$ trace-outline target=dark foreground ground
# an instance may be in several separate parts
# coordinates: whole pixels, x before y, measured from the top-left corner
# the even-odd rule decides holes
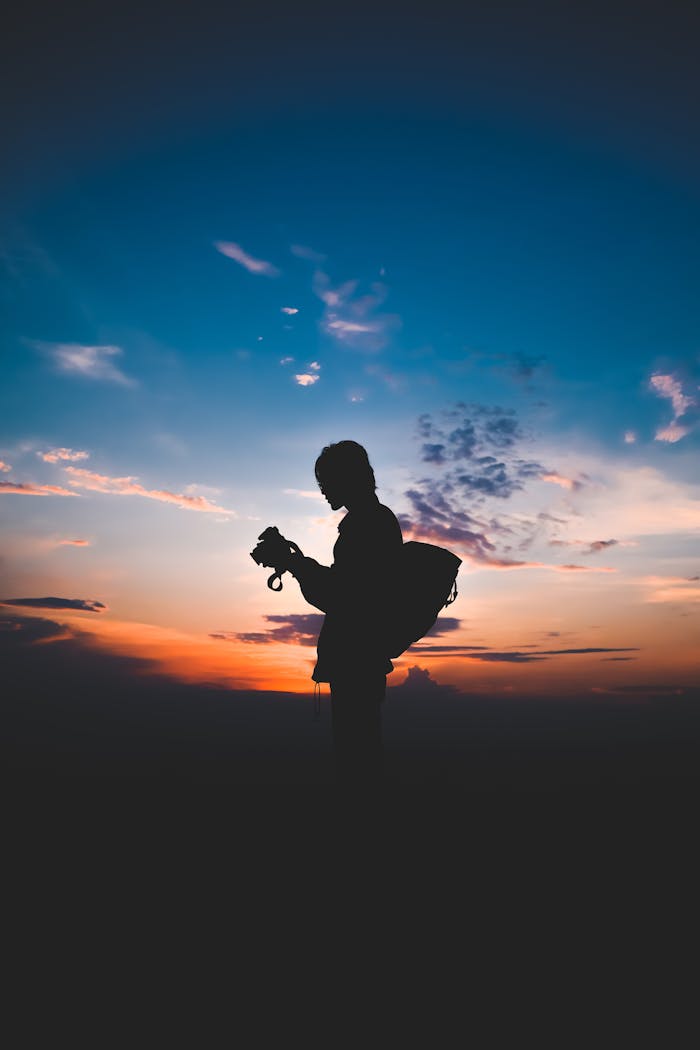
[[[0,632],[3,668],[2,733],[3,766],[9,779],[7,796],[17,810],[70,797],[73,809],[103,806],[112,811],[158,804],[165,822],[170,800],[176,812],[193,811],[203,823],[209,818],[244,821],[261,806],[337,815],[328,696],[324,694],[320,720],[314,720],[312,696],[244,692],[180,683],[154,673],[141,661],[105,654],[78,637],[55,639],[55,623],[27,618]],[[565,829],[576,813],[615,823],[617,811],[626,812],[625,822],[676,821],[694,805],[700,780],[700,690],[540,698],[464,695],[416,673],[411,683],[389,688],[383,715],[386,767],[386,797],[372,801],[404,815],[459,824],[489,822],[493,813],[554,816]]]
[[[652,934],[667,939],[662,958],[678,957],[697,883],[696,853],[700,726],[700,692],[564,697],[542,700],[458,694],[416,674],[419,685],[390,688],[385,705],[386,788],[381,797],[344,800],[335,787],[327,694],[316,722],[311,696],[246,693],[179,683],[151,673],[137,661],[109,656],[74,638],[39,643],[42,620],[0,633],[2,664],[2,762],[5,779],[2,843],[9,913],[20,922],[19,946],[33,968],[50,941],[60,963],[80,924],[83,958],[88,961],[121,942],[131,966],[149,964],[138,958],[141,944],[181,959],[184,936],[199,938],[208,959],[214,942],[261,976],[284,958],[285,976],[297,969],[301,952],[312,951],[311,968],[301,974],[311,998],[329,957],[358,952],[377,989],[386,981],[388,958],[416,959],[430,970],[432,958],[468,958],[498,984],[517,944],[524,974],[544,944],[552,969],[586,943],[598,968],[607,964],[617,981],[620,967],[610,955],[611,942],[644,959]]]

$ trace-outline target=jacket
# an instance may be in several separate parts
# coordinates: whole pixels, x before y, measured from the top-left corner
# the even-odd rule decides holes
[[[372,674],[386,674],[394,669],[387,655],[387,644],[384,638],[387,614],[395,584],[403,542],[400,525],[393,512],[372,494],[368,499],[348,512],[338,525],[339,536],[333,548],[334,561],[330,567],[323,566],[311,558],[299,557],[291,567],[306,600],[326,614],[317,645],[318,658],[312,677],[315,682],[356,679]]]

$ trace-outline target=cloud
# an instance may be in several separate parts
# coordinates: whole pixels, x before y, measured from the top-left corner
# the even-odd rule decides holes
[[[658,428],[655,434],[655,440],[670,443],[677,443],[690,432],[690,428],[681,425],[674,421],[666,426]]]
[[[290,252],[296,257],[313,263],[320,264],[324,262],[326,258],[324,254],[316,251],[308,246],[293,243],[290,247]]]
[[[392,334],[402,323],[398,315],[382,312],[378,309],[386,299],[388,292],[386,286],[379,282],[372,283],[368,294],[356,295],[359,281],[349,280],[333,288],[327,274],[317,269],[313,279],[313,291],[326,306],[320,322],[321,330],[338,343],[351,349],[368,352],[377,352],[386,346]]]
[[[434,694],[438,692],[455,694],[459,692],[458,688],[453,685],[440,683],[434,679],[428,669],[415,665],[406,668],[406,678],[396,686],[391,686],[392,692],[410,693],[427,692]]]
[[[426,412],[417,419],[417,431],[421,444],[422,461],[437,466],[456,464],[451,473],[442,477],[444,491],[468,493],[471,497],[496,497],[504,499],[523,489],[525,481],[546,478],[553,474],[539,463],[517,457],[516,446],[523,437],[515,412],[502,408],[459,402],[453,408],[442,413],[438,421]]]
[[[604,653],[637,652],[641,650],[637,647],[609,648],[605,647],[597,648],[592,647],[576,649],[539,650],[524,652],[520,650],[508,650],[500,651],[492,650],[487,647],[469,646],[429,646],[417,645],[410,648],[417,655],[428,657],[458,657],[476,660],[481,662],[512,663],[518,663],[541,662],[552,656],[575,655],[588,655]]]
[[[619,541],[615,539],[611,539],[607,540],[599,540],[591,542],[589,549],[583,552],[585,554],[591,554],[598,553],[613,546],[618,545]]]
[[[440,616],[436,622],[426,634],[424,637],[440,637],[446,634],[459,629],[462,621],[458,618],[449,616]]]
[[[163,490],[148,490],[138,483],[136,477],[111,477],[83,469],[68,466],[64,470],[69,476],[69,485],[87,490],[118,495],[135,495],[162,502],[174,504],[184,509],[201,512],[234,515],[235,512],[220,507],[203,496],[190,495]]]
[[[637,437],[636,432],[629,430],[624,432],[624,442],[627,444],[632,444],[636,443]]]
[[[458,402],[438,414],[425,413],[418,417],[416,432],[422,462],[430,468],[423,477],[414,477],[404,494],[411,508],[399,516],[400,524],[414,539],[457,548],[473,563],[483,567],[503,569],[543,569],[558,572],[573,571],[574,567],[548,564],[544,560],[525,559],[523,555],[548,528],[567,524],[567,520],[544,511],[535,514],[519,512],[495,514],[493,501],[504,502],[528,490],[533,482],[553,481],[568,492],[579,491],[590,478],[582,472],[574,478],[523,455],[522,444],[527,440],[515,411],[496,406]],[[576,566],[578,572],[593,571],[589,566]]]
[[[689,407],[695,404],[694,399],[683,393],[681,382],[674,376],[666,374],[653,374],[649,381],[651,387],[659,396],[671,400],[675,419],[684,415]]]
[[[38,451],[37,456],[46,462],[52,463],[56,463],[60,461],[78,461],[88,459],[90,454],[86,451],[76,451],[66,448],[52,449],[46,452]]]
[[[258,259],[245,252],[242,247],[234,242],[229,242],[219,241],[215,243],[215,247],[221,254],[235,261],[247,269],[250,273],[272,277],[279,276],[280,272],[277,267],[265,260]]]
[[[98,601],[81,599],[71,599],[56,597],[47,597],[33,598],[0,599],[0,605],[52,609],[68,609],[98,613],[107,609],[106,605]]]
[[[52,485],[38,485],[31,483],[16,483],[0,481],[0,494],[16,494],[38,496],[58,495],[75,497],[79,494],[58,486]]]
[[[267,615],[263,617],[267,622],[279,625],[262,632],[220,632],[209,634],[214,639],[230,641],[241,641],[252,644],[263,645],[275,643],[293,644],[307,646],[315,646],[324,618],[323,614],[290,614],[288,615]]]
[[[528,355],[524,353],[516,353],[512,355],[514,378],[521,380],[526,380],[532,378],[536,370],[546,361],[546,357],[541,355],[537,356]]]
[[[294,357],[290,356],[286,356],[279,360],[281,365],[285,365],[294,361]]]
[[[592,555],[608,549],[614,546],[636,546],[636,543],[632,541],[620,541],[616,539],[590,541],[576,540],[571,540],[553,539],[549,541],[549,546],[556,547],[583,547],[587,548],[581,552],[585,555]]]
[[[698,577],[667,577],[651,576],[635,581],[650,588],[645,600],[650,603],[695,603],[700,602],[700,587],[697,586]]]
[[[319,374],[303,373],[301,374],[296,374],[294,378],[297,384],[304,387],[314,385],[320,378]]]
[[[552,566],[550,567],[556,571],[573,571],[598,572],[615,572],[616,570],[610,567],[586,566],[575,564],[566,564],[564,565]]]
[[[281,308],[281,312],[291,316],[299,313],[299,309],[295,307],[285,306]]]
[[[108,345],[90,346],[75,344],[54,344],[47,346],[43,344],[35,344],[49,353],[59,371],[68,374],[74,374],[93,380],[111,382],[130,387],[136,386],[136,380],[128,376],[111,360],[122,355],[123,351],[120,347]]]
[[[309,499],[320,500],[322,501],[324,498],[322,494],[319,490],[300,490],[292,488],[287,488],[282,491],[286,495],[291,495]]]
[[[541,480],[558,485],[570,491],[578,491],[583,487],[580,481],[566,477],[556,472],[549,472],[541,475]]]
[[[68,546],[83,547],[90,546],[90,541],[85,539],[62,539],[57,541],[57,546]]]
[[[8,464],[1,460],[0,461],[0,472],[10,472],[13,468]]]
[[[320,363],[317,362],[317,361],[313,361],[309,364],[309,368],[313,371],[320,371],[321,367]]]
[[[649,384],[652,390],[659,396],[671,401],[673,412],[673,420],[666,426],[656,429],[655,440],[673,444],[678,442],[690,432],[691,428],[679,424],[678,420],[686,414],[689,408],[695,406],[696,402],[694,398],[683,393],[681,381],[673,375],[656,373],[650,377]]]

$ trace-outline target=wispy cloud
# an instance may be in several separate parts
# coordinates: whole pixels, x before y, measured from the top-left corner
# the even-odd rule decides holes
[[[89,459],[89,453],[86,451],[77,451],[67,448],[57,448],[44,452],[38,450],[37,456],[46,462],[52,463],[56,463],[60,461],[77,461]]]
[[[59,539],[56,544],[58,546],[62,546],[85,547],[90,546],[90,541],[86,539]]]
[[[290,356],[286,356],[280,359],[280,363],[281,365],[285,365],[293,362],[294,361],[294,357]]]
[[[326,258],[324,254],[319,252],[308,246],[293,243],[290,247],[290,251],[295,257],[317,264],[322,264]]]
[[[457,657],[490,663],[514,663],[518,664],[543,661],[555,656],[588,655],[597,655],[604,653],[639,652],[639,647],[606,648],[590,647],[576,649],[536,650],[529,649],[526,653],[520,650],[497,651],[484,647],[460,646],[428,646],[416,645],[411,650],[418,657]]]
[[[679,424],[674,421],[664,427],[658,428],[655,434],[655,440],[673,444],[679,441],[690,433],[690,428]]]
[[[313,291],[326,306],[320,324],[321,330],[340,344],[352,349],[369,352],[379,351],[387,345],[391,335],[402,324],[399,315],[379,311],[387,296],[388,290],[384,284],[375,281],[370,287],[370,293],[357,296],[358,280],[350,280],[334,287],[325,271],[316,270],[313,281]]]
[[[288,615],[267,615],[263,618],[269,623],[279,625],[262,632],[217,632],[209,634],[211,638],[226,641],[242,641],[247,643],[264,645],[274,643],[281,643],[308,646],[316,645],[318,635],[325,617],[321,614],[290,614]]]
[[[695,402],[693,398],[684,394],[680,380],[669,374],[653,374],[650,379],[650,387],[660,396],[671,400],[675,418],[681,417]]]
[[[90,346],[70,343],[72,344],[34,344],[49,354],[58,370],[63,373],[80,376],[91,380],[116,383],[123,386],[132,387],[136,385],[136,380],[124,373],[113,360],[123,355],[123,351],[119,346],[105,345]]]
[[[635,432],[630,430],[626,430],[624,434],[624,440],[625,444],[634,444],[637,440],[637,436]]]
[[[323,500],[323,496],[319,490],[302,490],[291,488],[283,489],[283,494],[296,496],[302,498],[318,500]]]
[[[570,571],[579,572],[585,572],[608,573],[616,572],[617,570],[611,567],[570,564],[566,564],[562,565],[558,565],[548,566],[555,571],[561,571],[566,572]]]
[[[678,420],[686,414],[690,408],[696,404],[696,400],[683,392],[682,383],[675,375],[656,373],[651,376],[649,382],[650,388],[659,396],[671,401],[673,412],[673,418],[670,424],[657,429],[654,440],[670,443],[677,443],[690,432],[690,427],[678,424]]]
[[[309,373],[302,373],[294,375],[294,378],[297,384],[304,387],[314,385],[320,378],[317,372],[316,374]]]
[[[555,484],[569,491],[578,491],[583,487],[583,483],[579,480],[573,479],[560,474],[557,472],[548,472],[541,475],[541,480],[547,482]]]
[[[271,277],[277,277],[280,273],[279,269],[269,262],[255,257],[246,252],[240,245],[234,242],[216,241],[215,248],[223,255],[237,262],[251,273]]]
[[[13,598],[0,600],[0,605],[52,609],[66,609],[100,613],[108,608],[105,604],[95,600],[75,599],[56,597],[32,597],[28,598]]]
[[[58,486],[52,485],[37,485],[33,483],[17,483],[0,481],[0,494],[13,494],[37,496],[48,496],[52,495],[69,496],[75,497],[79,494]]]
[[[586,548],[581,552],[585,555],[597,554],[614,546],[637,546],[636,542],[632,541],[622,541],[615,539],[590,541],[588,540],[571,540],[553,539],[549,541],[549,546],[556,547],[581,547]]]
[[[697,577],[667,577],[649,576],[636,581],[649,588],[645,601],[652,603],[700,603],[700,588]]]
[[[10,472],[12,469],[11,465],[8,464],[1,460],[0,461],[0,472]]]
[[[235,512],[222,508],[201,495],[188,495],[184,493],[175,493],[168,490],[147,489],[138,482],[135,476],[113,477],[70,466],[63,469],[69,476],[69,484],[75,487],[97,492],[119,495],[134,495],[162,502],[173,504],[187,510],[233,516]]]
[[[295,307],[285,306],[281,308],[281,312],[291,316],[299,313],[299,309]]]

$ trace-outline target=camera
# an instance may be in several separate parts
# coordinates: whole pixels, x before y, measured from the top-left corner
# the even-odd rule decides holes
[[[258,537],[259,542],[251,553],[251,557],[258,564],[267,567],[272,567],[276,570],[267,580],[268,587],[276,592],[282,590],[282,583],[281,576],[286,570],[290,553],[301,553],[298,545],[284,537],[275,526],[269,526]],[[276,580],[280,586],[275,586]]]

